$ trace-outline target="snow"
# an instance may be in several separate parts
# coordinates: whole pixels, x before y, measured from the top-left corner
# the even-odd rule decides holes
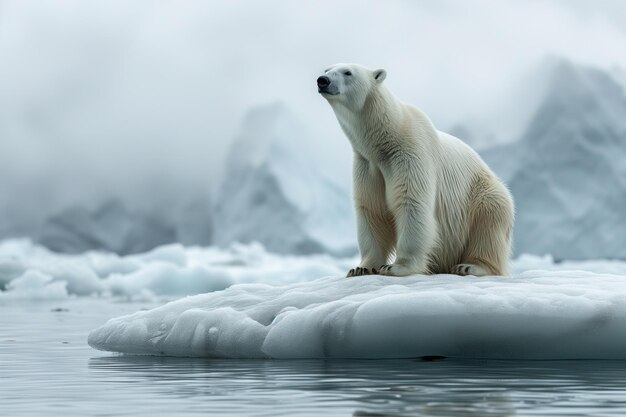
[[[370,276],[357,278],[329,277],[282,286],[259,284],[234,285],[223,291],[188,297],[151,310],[113,319],[89,334],[89,344],[98,349],[137,354],[185,356],[252,358],[403,358],[437,355],[450,357],[530,359],[626,359],[626,275],[622,264],[622,275],[604,274],[580,271],[530,271],[503,278],[491,277],[481,278],[446,275],[397,278]]]

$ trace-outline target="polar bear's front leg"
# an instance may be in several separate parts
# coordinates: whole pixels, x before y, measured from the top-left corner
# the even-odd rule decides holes
[[[381,266],[381,275],[402,276],[428,273],[428,257],[431,252],[436,240],[436,230],[437,226],[434,213],[435,205],[435,189],[434,176],[430,171],[430,166],[427,161],[421,160],[416,156],[404,155],[392,162],[390,175],[386,176],[388,186],[386,191],[388,204],[393,212],[398,238],[396,248],[396,258],[393,264]]]
[[[376,274],[381,265],[387,262],[395,244],[396,237],[392,214],[386,206],[385,197],[385,186],[382,174],[377,168],[359,154],[355,154],[354,163],[354,195],[356,208],[358,241],[361,258],[359,267],[352,269],[348,272],[348,277],[363,275]]]

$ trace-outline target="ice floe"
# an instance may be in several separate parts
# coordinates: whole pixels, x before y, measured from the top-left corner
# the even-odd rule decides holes
[[[527,359],[626,359],[626,275],[602,274],[582,271],[534,270],[505,277],[412,276],[403,278],[368,276],[356,278],[329,277],[281,286],[262,284],[235,285],[223,291],[184,298],[151,310],[113,319],[89,334],[89,344],[97,349],[136,354],[212,357],[262,358],[406,358],[436,355],[445,357]]]

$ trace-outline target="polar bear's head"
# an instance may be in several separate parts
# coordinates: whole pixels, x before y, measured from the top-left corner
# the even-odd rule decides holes
[[[386,76],[386,71],[383,69],[372,70],[356,64],[335,64],[325,70],[323,74],[317,78],[318,91],[322,96],[328,100],[331,105],[340,104],[355,111],[360,110],[363,106],[368,95],[382,83]]]

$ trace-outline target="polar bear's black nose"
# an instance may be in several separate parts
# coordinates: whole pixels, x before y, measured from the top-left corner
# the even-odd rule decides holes
[[[324,88],[330,85],[330,79],[326,76],[320,76],[317,80],[317,84],[319,88]]]

